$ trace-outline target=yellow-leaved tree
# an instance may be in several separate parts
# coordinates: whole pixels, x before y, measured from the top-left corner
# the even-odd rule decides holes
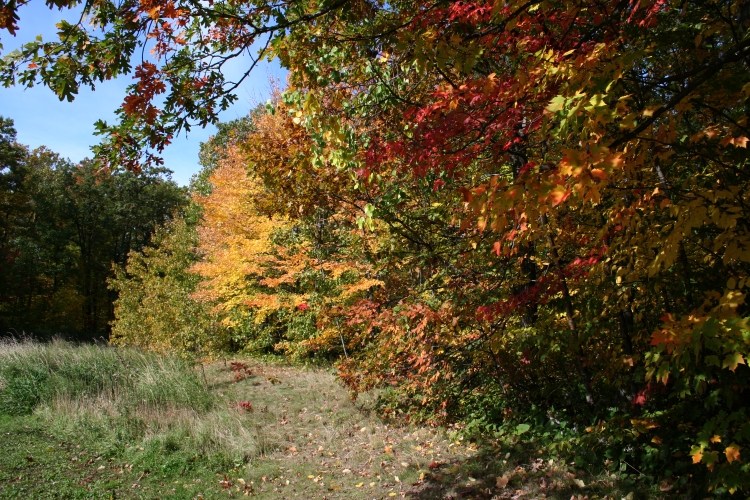
[[[276,113],[255,115],[252,129],[246,138],[226,147],[218,166],[209,179],[212,189],[210,195],[193,197],[204,208],[203,221],[198,229],[201,260],[190,269],[203,279],[193,297],[201,302],[212,303],[224,326],[230,329],[234,346],[257,352],[274,352],[298,359],[314,356],[333,357],[342,354],[347,347],[336,322],[331,320],[340,306],[362,297],[372,288],[382,285],[363,256],[372,245],[373,234],[362,231],[357,222],[364,210],[365,202],[352,197],[345,182],[336,182],[337,171],[329,165],[315,166],[311,163],[313,142],[303,127],[295,124],[287,109],[276,99]],[[313,175],[321,182],[299,182]],[[341,190],[331,190],[330,185],[339,185]]]
[[[197,358],[209,357],[225,348],[227,344],[226,330],[218,325],[216,316],[206,304],[192,299],[192,295],[200,278],[187,270],[196,262],[195,246],[197,241],[195,226],[181,216],[156,230],[152,243],[141,252],[133,251],[129,254],[127,266],[115,268],[115,277],[110,280],[110,288],[120,294],[114,304],[115,320],[112,325],[111,340],[115,345],[134,346],[157,352],[174,352],[186,357]]]
[[[236,146],[230,145],[209,180],[213,190],[207,195],[194,194],[194,200],[203,207],[203,218],[198,230],[198,240],[197,251],[203,258],[194,264],[190,270],[202,279],[192,297],[200,302],[213,304],[212,310],[218,315],[223,326],[229,329],[235,342],[242,342],[240,337],[246,336],[253,323],[262,323],[283,305],[292,307],[302,302],[302,298],[293,293],[269,295],[263,293],[264,287],[261,282],[271,274],[278,255],[273,236],[288,230],[290,226],[289,220],[282,216],[262,211],[262,199],[266,194],[261,179],[247,174],[244,157]],[[251,305],[256,308],[251,315]],[[267,299],[262,301],[259,294]]]

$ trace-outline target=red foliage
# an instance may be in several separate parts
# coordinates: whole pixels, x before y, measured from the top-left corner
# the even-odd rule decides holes
[[[122,106],[123,109],[127,115],[140,117],[150,124],[154,123],[159,113],[158,109],[152,104],[154,97],[166,91],[166,86],[159,77],[160,73],[155,65],[148,62],[144,62],[136,68],[135,74],[135,78],[139,80],[138,85],[138,93],[126,96]]]
[[[234,380],[239,381],[244,380],[247,376],[251,376],[252,372],[250,368],[244,363],[240,362],[231,362],[231,368],[234,373]]]
[[[239,409],[244,411],[251,412],[253,411],[253,407],[250,401],[246,400],[245,401],[241,401],[237,402],[237,405]]]

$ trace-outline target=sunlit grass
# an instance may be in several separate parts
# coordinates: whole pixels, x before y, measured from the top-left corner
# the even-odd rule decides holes
[[[65,484],[70,498],[199,498],[219,498],[247,494],[261,498],[348,499],[394,498],[434,499],[450,497],[483,498],[487,495],[508,498],[522,490],[526,498],[570,498],[573,493],[595,494],[602,498],[623,498],[636,487],[609,477],[578,471],[553,456],[540,456],[532,443],[523,443],[516,437],[509,440],[478,439],[470,444],[444,429],[383,422],[373,411],[374,395],[365,395],[354,403],[330,370],[303,368],[245,360],[239,377],[230,364],[219,361],[201,368],[175,358],[108,346],[6,342],[0,346],[0,415],[0,427],[13,452],[0,457],[0,497],[47,495],[46,482]]]

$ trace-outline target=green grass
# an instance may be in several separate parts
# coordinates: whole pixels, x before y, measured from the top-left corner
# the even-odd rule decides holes
[[[163,358],[130,350],[121,350],[103,346],[87,345],[75,347],[63,342],[54,342],[49,344],[6,342],[0,346],[0,413],[11,415],[27,415],[40,405],[50,405],[60,400],[87,401],[98,399],[115,403],[125,411],[141,406],[156,407],[188,407],[202,409],[208,408],[213,402],[196,373],[179,358]]]
[[[75,346],[61,342],[49,344],[3,344],[0,348],[0,425],[4,453],[0,453],[0,498],[224,498],[244,496],[266,499],[367,499],[510,498],[517,497],[570,499],[574,494],[594,498],[644,498],[663,494],[621,477],[595,476],[560,462],[555,457],[539,456],[531,444],[513,440],[467,443],[441,429],[388,425],[370,411],[374,401],[366,397],[354,403],[330,372],[247,361],[251,372],[236,380],[230,365],[220,362],[206,366],[205,372],[176,359],[102,346]],[[252,404],[252,411],[240,409],[238,401]],[[507,484],[499,488],[496,478],[505,476]]]

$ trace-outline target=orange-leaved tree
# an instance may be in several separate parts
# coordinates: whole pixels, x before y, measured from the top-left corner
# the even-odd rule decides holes
[[[253,131],[238,145],[230,145],[209,180],[212,186],[211,194],[194,198],[204,207],[203,220],[199,228],[200,241],[198,249],[204,258],[191,269],[203,278],[194,298],[215,304],[215,310],[221,314],[225,326],[233,330],[235,342],[250,349],[280,352],[295,358],[316,354],[326,356],[345,351],[346,347],[339,330],[322,326],[327,309],[365,293],[382,282],[373,277],[368,264],[357,257],[367,248],[355,216],[342,208],[348,205],[330,189],[330,180],[314,182],[302,178],[314,172],[324,176],[323,171],[314,171],[309,160],[310,140],[308,134],[281,108],[275,114],[255,116]]]

